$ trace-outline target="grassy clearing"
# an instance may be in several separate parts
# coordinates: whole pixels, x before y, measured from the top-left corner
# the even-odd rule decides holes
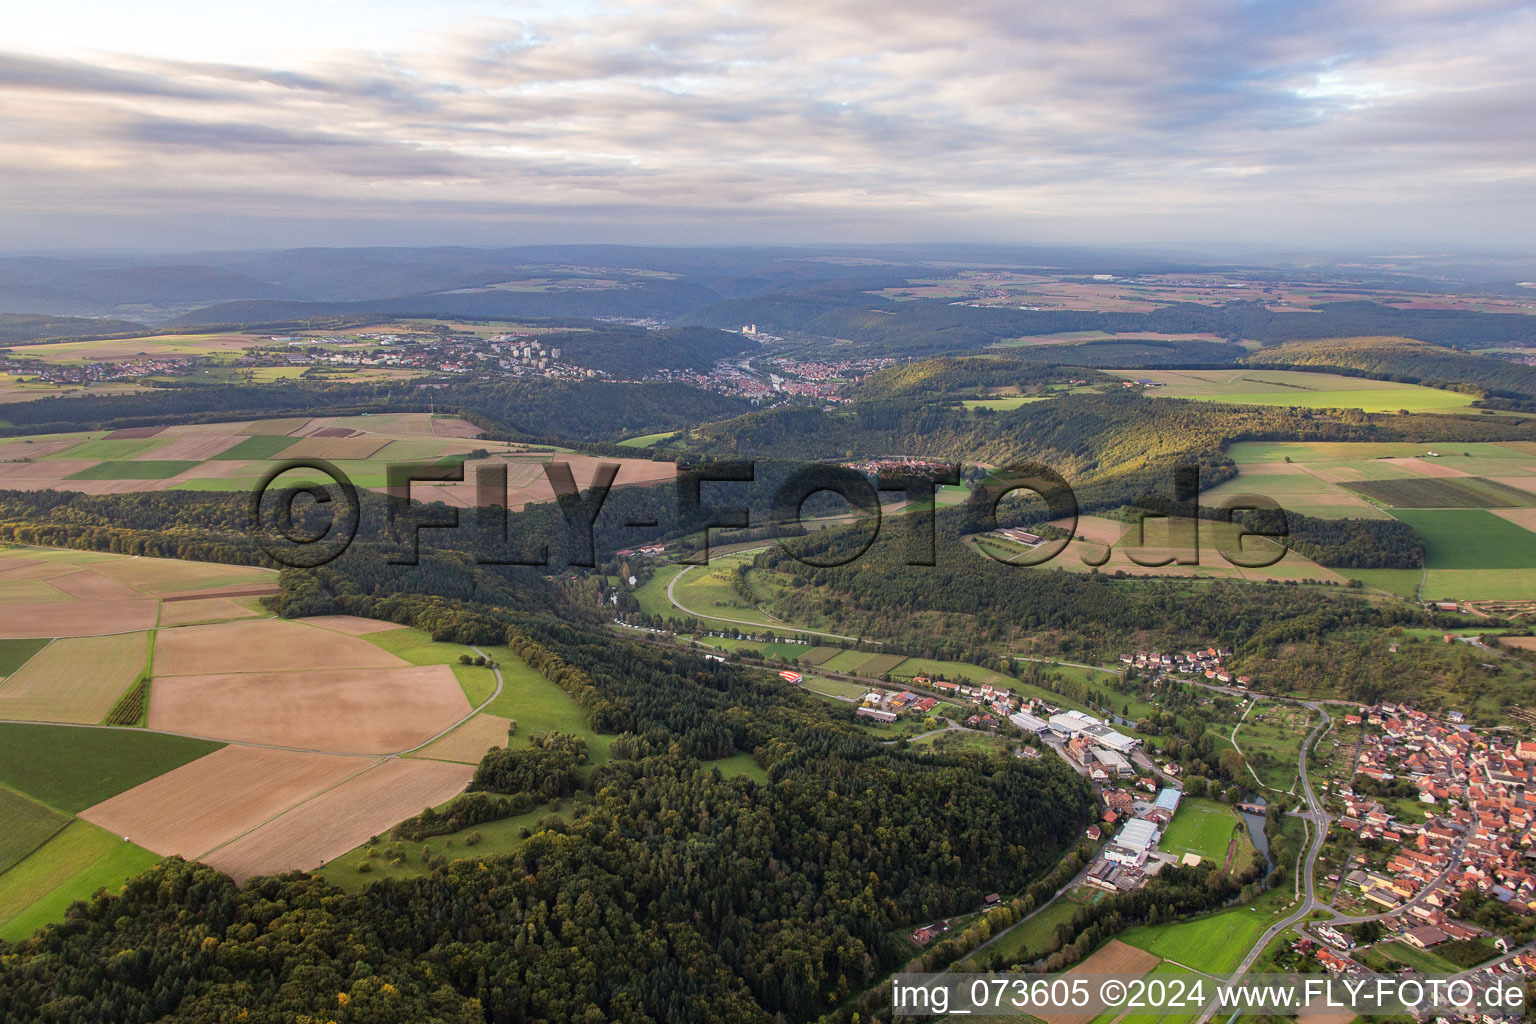
[[[524,841],[523,830],[537,831],[537,822],[551,814],[569,818],[569,809],[567,801],[556,811],[546,805],[521,815],[472,827],[456,833],[430,839],[423,844],[395,843],[384,837],[376,844],[365,843],[314,872],[348,892],[360,892],[375,880],[418,878],[429,871],[422,858],[424,850],[452,861],[475,860],[512,853]],[[405,854],[401,864],[395,864],[384,852],[394,848]],[[481,835],[480,841],[471,846],[466,842],[474,832]],[[366,862],[370,869],[361,873],[357,866]],[[377,856],[368,857],[370,849],[376,850]]]
[[[664,617],[683,618],[683,613],[674,607],[667,597],[667,589],[673,579],[688,567],[680,565],[664,565],[658,567],[651,577],[634,592],[640,611],[646,614]]]
[[[1427,974],[1449,974],[1458,972],[1461,968],[1437,955],[1431,950],[1422,950],[1401,941],[1390,941],[1373,947],[1375,951],[1401,963]]]
[[[0,855],[0,874],[19,862],[69,823],[69,817],[26,796],[4,787],[0,787]]]
[[[1230,806],[1202,798],[1187,798],[1181,801],[1175,816],[1159,844],[1159,849],[1176,853],[1192,853],[1219,865],[1224,863],[1230,841],[1235,831],[1243,827]]]
[[[1457,569],[1501,570],[1536,568],[1536,535],[1500,517],[1479,509],[1453,510],[1402,509],[1393,511],[1394,516],[1412,527],[1425,542],[1427,566],[1432,570]]]
[[[768,782],[767,774],[756,762],[749,752],[740,751],[729,757],[704,763],[704,767],[719,769],[727,778],[745,777],[764,785]]]
[[[0,640],[0,679],[10,675],[20,668],[34,655],[50,643],[50,639],[8,639]]]
[[[637,448],[648,448],[676,436],[677,431],[666,431],[634,437],[618,442],[619,446]]]
[[[1353,579],[1358,579],[1366,587],[1409,599],[1414,597],[1423,575],[1419,569],[1382,569],[1344,570],[1338,570]]]
[[[225,746],[220,743],[142,732],[61,726],[0,723],[0,782],[53,807],[72,814]]]
[[[129,879],[161,860],[158,856],[78,819],[70,824],[22,862],[0,875],[0,940],[19,941],[43,925],[62,920],[67,907],[77,900],[89,899],[99,888],[118,889]]]
[[[1007,933],[985,952],[985,956],[1000,955],[1009,963],[1029,962],[1047,954],[1054,943],[1055,931],[1059,925],[1068,923],[1085,900],[1076,897],[1081,890],[1073,890],[1059,898]],[[972,959],[966,962],[966,970],[974,969],[976,961]]]
[[[1297,768],[1301,744],[1314,722],[1311,713],[1297,706],[1269,701],[1259,701],[1237,730],[1236,743],[1252,770],[1266,786],[1279,791],[1290,791],[1297,780]]]
[[[1119,938],[1128,944],[1195,970],[1218,974],[1230,973],[1272,921],[1272,915],[1247,907],[1185,922],[1134,928],[1122,934]]]
[[[558,731],[582,737],[588,744],[590,762],[596,766],[609,760],[607,750],[610,737],[594,732],[587,723],[583,710],[552,682],[520,660],[507,653],[496,658],[504,679],[503,693],[485,709],[487,713],[513,719],[517,728],[508,745],[512,749],[527,748],[532,734]]]

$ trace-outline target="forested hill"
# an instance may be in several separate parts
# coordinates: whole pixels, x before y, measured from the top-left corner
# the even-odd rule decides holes
[[[939,300],[893,301],[874,295],[845,291],[797,295],[770,295],[727,300],[679,317],[676,322],[722,327],[755,322],[763,330],[839,340],[871,353],[917,356],[978,350],[1006,339],[1071,332],[1100,332],[1124,335],[1212,335],[1222,339],[1252,339],[1268,345],[1295,340],[1366,336],[1405,336],[1441,346],[1536,345],[1536,318],[1519,314],[1492,314],[1454,310],[1401,309],[1370,302],[1326,303],[1307,315],[1274,312],[1257,303],[1232,303],[1222,306],[1181,303],[1147,312],[1108,312],[980,307]],[[1243,351],[1231,348],[1231,359],[1240,358]]]
[[[1292,368],[1325,371],[1450,388],[1474,388],[1495,396],[1536,397],[1536,367],[1499,359],[1450,350],[1405,337],[1360,337],[1299,341],[1261,350],[1245,359],[1246,364],[1268,368]]]
[[[1204,487],[1228,478],[1236,471],[1222,449],[1243,440],[1418,441],[1536,439],[1536,417],[1370,416],[1359,413],[1225,405],[1141,396],[1131,391],[1107,394],[1070,394],[1000,412],[972,412],[959,406],[867,403],[832,412],[800,408],[766,410],[693,429],[686,442],[691,450],[715,455],[772,456],[789,459],[832,460],[900,455],[998,465],[1028,460],[1051,466],[1074,486],[1084,507],[1117,507],[1143,495],[1167,490],[1175,463],[1199,464]]]
[[[375,411],[432,411],[484,417],[512,435],[580,441],[616,440],[636,434],[677,429],[706,418],[733,416],[752,408],[748,401],[673,382],[628,383],[600,380],[515,380],[461,383],[450,389],[421,389],[405,384],[346,384],[282,382],[259,386],[193,386],[158,388],[131,395],[46,398],[0,405],[0,434],[28,434],[296,415],[336,415]]]
[[[0,950],[0,1021],[93,1024],[106,1020],[411,1022],[653,1022],[657,1021],[808,1022],[866,989],[910,955],[901,933],[916,923],[969,911],[989,892],[1020,892],[1058,866],[1076,843],[1092,801],[1088,785],[1060,760],[917,753],[886,745],[855,727],[852,712],[783,685],[774,677],[521,612],[506,636],[511,648],[582,703],[594,728],[614,732],[609,761],[573,799],[570,819],[549,818],[511,857],[460,861],[412,881],[383,881],[352,897],[319,880],[259,880],[241,892],[222,874],[172,861],[132,881],[123,897],[102,895],[34,938]],[[724,776],[693,758],[751,750],[769,784]]]

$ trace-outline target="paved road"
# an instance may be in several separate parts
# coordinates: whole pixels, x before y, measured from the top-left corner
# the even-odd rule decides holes
[[[1298,761],[1300,778],[1308,810],[1304,816],[1314,825],[1314,834],[1301,865],[1302,902],[1296,910],[1269,928],[1255,943],[1228,979],[1228,983],[1235,984],[1252,966],[1272,939],[1322,905],[1316,900],[1314,877],[1315,863],[1326,840],[1328,818],[1322,804],[1315,794],[1308,775],[1307,762],[1311,745],[1329,725],[1330,719],[1325,709],[1318,703],[1302,701],[1301,703],[1319,712],[1320,720],[1304,739]],[[1206,1024],[1217,1011],[1218,1007],[1210,1006],[1197,1019],[1196,1024]]]

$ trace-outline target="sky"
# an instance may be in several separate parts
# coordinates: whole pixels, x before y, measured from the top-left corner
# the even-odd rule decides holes
[[[770,242],[994,241],[1099,244],[1221,244],[1279,248],[1531,250],[1536,231],[1536,4],[1470,0],[1139,0],[1131,3],[994,0],[776,0],[766,3],[440,0],[141,0],[12,5],[0,48],[0,248],[11,249],[279,247],[283,245]]]

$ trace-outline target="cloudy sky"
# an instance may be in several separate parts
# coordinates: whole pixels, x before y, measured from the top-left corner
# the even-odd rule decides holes
[[[277,246],[287,244],[963,240],[1228,243],[1251,246],[1532,248],[1536,220],[1536,5],[1475,0],[1138,0],[1128,3],[986,0],[782,0],[736,3],[330,0],[62,0],[10,7],[0,46],[0,248]]]

